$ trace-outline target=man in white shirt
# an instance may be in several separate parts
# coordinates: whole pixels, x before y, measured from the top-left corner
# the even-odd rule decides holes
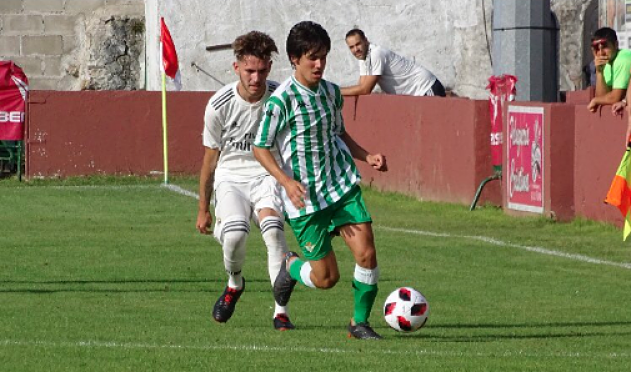
[[[370,95],[377,83],[383,92],[389,94],[420,96],[445,96],[445,89],[439,80],[427,69],[389,50],[369,42],[362,30],[358,29],[352,29],[346,35],[346,42],[351,52],[359,61],[360,79],[357,85],[340,89],[343,95]]]
[[[279,84],[267,80],[272,65],[271,54],[279,52],[274,42],[267,34],[253,31],[236,38],[233,44],[236,61],[232,64],[239,80],[223,87],[211,97],[206,108],[204,120],[203,143],[205,150],[202,167],[200,172],[199,207],[196,228],[201,234],[209,234],[213,221],[210,211],[210,202],[214,191],[215,217],[214,236],[222,245],[225,269],[228,275],[228,284],[214,305],[213,318],[218,322],[227,322],[233,314],[237,302],[245,289],[245,280],[242,275],[246,252],[246,242],[250,229],[250,219],[259,226],[268,252],[268,269],[272,286],[284,260],[284,255],[288,251],[284,233],[283,209],[278,182],[254,158],[251,148],[251,144],[256,134],[266,101]],[[281,331],[295,328],[289,319],[286,304],[275,303],[273,322],[274,328]],[[275,157],[280,160],[277,149],[272,149]]]

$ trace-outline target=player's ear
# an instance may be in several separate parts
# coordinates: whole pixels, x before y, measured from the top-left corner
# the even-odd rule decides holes
[[[295,67],[298,63],[300,58],[299,57],[291,56],[290,59],[292,66],[292,67],[296,68]]]
[[[233,68],[236,74],[239,74],[239,68],[238,61],[234,61],[236,62],[233,62]]]

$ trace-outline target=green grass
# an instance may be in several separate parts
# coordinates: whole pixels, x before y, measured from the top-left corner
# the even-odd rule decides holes
[[[350,282],[354,265],[351,255],[339,240],[334,241],[342,275],[339,285],[329,291],[317,291],[298,286],[289,306],[297,330],[283,333],[272,330],[272,298],[267,270],[265,249],[257,233],[251,234],[245,271],[248,287],[229,323],[220,325],[211,320],[210,310],[225,283],[220,247],[213,239],[195,233],[196,200],[159,186],[160,180],[135,178],[98,178],[24,183],[0,179],[0,371],[301,371],[312,370],[341,371],[428,370],[439,371],[627,371],[631,360],[631,269],[610,264],[631,262],[631,246],[621,241],[621,231],[611,226],[583,220],[562,224],[540,218],[510,218],[497,208],[485,207],[470,213],[466,206],[419,202],[403,196],[364,190],[373,218],[381,271],[380,290],[371,320],[376,330],[386,337],[382,342],[364,342],[346,339],[345,327],[352,313]],[[400,334],[388,329],[381,315],[381,305],[390,291],[405,284],[421,290],[430,301],[431,313],[427,326],[414,334]],[[173,183],[194,192],[197,188],[195,178],[174,178]],[[562,257],[526,250],[526,246],[569,255]],[[604,261],[600,264],[583,261],[585,256]],[[291,247],[296,248],[293,235],[287,236]]]

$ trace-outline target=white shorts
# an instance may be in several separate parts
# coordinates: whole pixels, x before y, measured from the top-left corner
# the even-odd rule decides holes
[[[214,193],[215,219],[214,236],[219,242],[223,244],[223,227],[227,222],[238,221],[242,221],[246,222],[249,232],[249,223],[252,219],[258,227],[259,223],[258,218],[258,212],[265,208],[270,208],[277,212],[282,219],[283,213],[282,202],[280,194],[280,186],[276,180],[270,175],[260,177],[256,178],[249,182],[237,182],[223,181],[216,185]]]

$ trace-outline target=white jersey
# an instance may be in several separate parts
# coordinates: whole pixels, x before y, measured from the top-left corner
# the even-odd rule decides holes
[[[359,68],[361,76],[381,76],[378,80],[378,84],[383,92],[390,94],[424,96],[429,91],[437,79],[430,71],[399,55],[389,50],[370,43],[365,60],[359,60]]]
[[[255,137],[265,104],[270,95],[278,86],[277,82],[267,81],[267,90],[264,96],[257,103],[250,103],[244,100],[237,92],[238,81],[223,87],[210,98],[205,111],[203,137],[203,145],[208,148],[221,150],[217,167],[215,171],[215,186],[223,181],[240,182],[247,182],[268,173],[254,157],[251,144]],[[280,162],[280,157],[276,148],[270,149],[276,160]]]

